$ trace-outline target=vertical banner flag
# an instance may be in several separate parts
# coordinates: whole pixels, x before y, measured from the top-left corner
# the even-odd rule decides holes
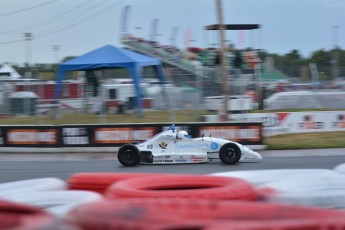
[[[244,47],[245,38],[245,34],[243,33],[245,33],[242,29],[240,32],[239,30],[238,37],[238,47],[239,49],[243,49]]]
[[[178,27],[173,27],[171,31],[170,42],[171,40],[171,46],[175,46],[176,44],[176,39],[178,32]]]
[[[186,31],[184,39],[184,42],[185,48],[190,47],[192,35],[192,28],[188,28]]]
[[[155,41],[156,40],[157,30],[158,32],[158,27],[159,19],[153,19],[151,23],[151,32],[150,39],[151,41]]]
[[[129,16],[131,8],[131,6],[129,5],[127,5],[123,7],[121,15],[120,24],[120,32],[122,36],[126,35],[130,32],[128,30],[129,24]]]

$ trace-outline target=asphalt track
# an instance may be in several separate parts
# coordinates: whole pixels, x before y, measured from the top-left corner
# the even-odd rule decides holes
[[[134,167],[124,167],[116,160],[116,154],[104,153],[89,153],[85,154],[73,153],[63,153],[59,154],[53,153],[0,153],[0,183],[29,179],[52,177],[58,178],[66,180],[73,174],[81,172],[122,172],[151,173],[199,174],[206,174],[218,172],[245,170],[274,169],[331,169],[340,164],[345,163],[345,148],[337,149],[298,150],[268,151],[258,151],[264,158],[261,162],[255,163],[239,163],[235,165],[226,165],[216,162],[204,164],[157,165],[141,165]]]

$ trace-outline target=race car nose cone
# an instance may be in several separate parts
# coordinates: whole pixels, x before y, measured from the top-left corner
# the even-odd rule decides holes
[[[260,154],[255,152],[257,156],[258,161],[259,160],[262,160],[263,158]]]
[[[254,151],[251,151],[250,156],[254,159],[258,160],[262,160],[263,159],[261,155],[258,153]]]
[[[247,149],[247,152],[246,150],[240,160],[240,162],[254,162],[262,160],[263,158],[260,154],[250,149]]]

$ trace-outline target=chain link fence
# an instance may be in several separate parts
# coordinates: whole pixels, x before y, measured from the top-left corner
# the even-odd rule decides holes
[[[285,81],[278,81],[264,82],[261,78],[261,69],[241,71],[233,69],[228,69],[227,87],[231,102],[228,107],[234,113],[242,113],[258,108],[267,109],[302,108],[335,109],[345,109],[345,85],[344,80],[335,81],[325,80],[303,82],[300,78],[289,78]],[[224,81],[219,67],[202,66],[192,71],[168,65],[165,67],[167,80],[164,84],[160,85],[154,72],[151,68],[143,69],[143,77],[141,86],[142,102],[144,110],[170,110],[174,111],[185,110],[201,110],[218,112],[223,106],[223,93]],[[75,113],[102,114],[103,118],[100,122],[106,120],[106,116],[112,114],[124,114],[135,111],[136,107],[135,101],[136,93],[127,72],[117,72],[113,73],[109,70],[105,70],[98,73],[100,83],[98,96],[93,95],[94,86],[88,84],[82,76],[72,80],[67,80],[63,85],[62,97],[60,98],[58,110],[60,114]],[[38,116],[38,123],[44,123],[43,115],[55,113],[54,95],[55,81],[24,81],[2,82],[0,86],[0,115],[5,116]],[[285,93],[278,97],[278,93]],[[311,91],[306,93],[303,91]]]

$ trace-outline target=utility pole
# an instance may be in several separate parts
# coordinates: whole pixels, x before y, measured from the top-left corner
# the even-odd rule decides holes
[[[228,84],[228,75],[226,65],[227,65],[225,55],[225,36],[224,29],[225,31],[223,20],[223,13],[222,4],[221,0],[216,0],[217,10],[217,15],[219,27],[220,47],[219,53],[220,55],[221,71],[223,82],[222,86],[223,99],[223,103],[224,103],[222,111],[220,111],[221,121],[227,121],[228,119],[228,102],[229,98],[228,97],[229,93]]]

